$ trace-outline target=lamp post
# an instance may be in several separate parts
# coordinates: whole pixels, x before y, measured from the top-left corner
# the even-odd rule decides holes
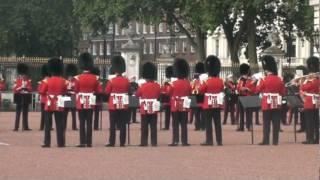
[[[318,28],[317,27],[313,34],[313,35],[312,39],[313,37],[314,46],[316,49],[318,56],[319,54],[320,40],[320,33]]]

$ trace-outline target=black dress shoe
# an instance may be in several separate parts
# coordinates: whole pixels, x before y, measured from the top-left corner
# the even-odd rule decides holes
[[[120,147],[125,147],[125,144],[120,144]]]
[[[92,144],[87,144],[87,147],[91,148],[92,146]]]
[[[39,131],[43,131],[45,129],[41,128],[40,127]]]
[[[279,144],[277,143],[272,143],[272,145],[277,146]]]
[[[58,148],[64,148],[66,146],[64,145],[58,145]]]
[[[163,128],[160,130],[169,130],[169,128]]]
[[[74,128],[71,130],[77,131],[78,129],[79,128]]]
[[[245,130],[243,128],[240,128],[236,129],[236,131],[243,132]]]
[[[302,129],[301,129],[300,129],[296,132],[298,133],[302,133],[306,131]]]
[[[17,131],[19,130],[15,128],[14,130],[13,128],[13,131]]]
[[[279,132],[283,132],[282,128],[281,130],[280,128]]]
[[[206,143],[202,143],[199,145],[204,146],[213,146],[213,143],[209,143],[205,142]]]
[[[137,121],[133,121],[135,122],[131,122],[137,124],[137,123],[141,123]]]
[[[149,145],[145,144],[141,144],[138,146],[143,147],[147,147]]]
[[[220,142],[216,144],[219,146],[223,146],[224,145]]]
[[[187,143],[183,143],[182,146],[189,146],[191,145]]]
[[[22,130],[26,131],[32,131],[32,129],[28,128]]]
[[[42,148],[50,148],[50,145],[42,144],[44,145],[41,145]]]
[[[269,143],[263,142],[262,142],[257,145],[269,145]]]
[[[178,143],[172,143],[167,146],[173,146],[171,147],[178,146]]]
[[[157,147],[157,144],[153,144],[150,146],[154,147]]]
[[[223,121],[223,125],[226,125],[228,123],[224,122]]]
[[[105,147],[114,147],[116,145],[112,144],[109,144],[105,145]]]
[[[302,144],[316,144],[314,142],[310,141],[303,141]]]
[[[81,148],[85,148],[87,146],[84,144],[80,144],[75,147]]]
[[[195,128],[195,131],[200,131],[200,128]]]

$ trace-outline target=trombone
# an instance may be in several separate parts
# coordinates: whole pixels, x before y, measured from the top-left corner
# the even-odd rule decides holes
[[[320,77],[320,72],[315,72],[317,73],[313,73],[306,75],[298,77],[295,78],[285,84],[285,87],[295,86],[300,85],[304,82],[300,80],[307,79],[316,77]]]

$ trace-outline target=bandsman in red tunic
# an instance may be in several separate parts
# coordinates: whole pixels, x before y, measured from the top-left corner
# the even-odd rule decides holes
[[[191,118],[191,123],[193,119],[193,115],[195,118],[195,130],[203,130],[205,129],[205,125],[204,118],[202,112],[202,104],[204,99],[204,95],[199,93],[199,89],[201,84],[200,79],[200,75],[204,73],[205,73],[205,68],[204,63],[200,62],[198,62],[195,67],[195,71],[194,78],[191,83],[192,91],[192,95],[196,97],[197,105],[198,105],[197,107],[192,109]]]
[[[48,68],[47,64],[44,64],[41,68],[42,78],[43,78],[42,80],[38,82],[38,90],[40,97],[41,113],[40,126],[40,130],[44,130],[44,124],[46,116],[45,105],[47,101],[47,99],[46,101],[47,95],[45,94],[40,94],[41,87],[46,84],[48,79],[50,76],[49,71],[48,73]],[[50,127],[52,127],[52,121],[50,121]]]
[[[71,98],[74,99],[76,98],[75,90],[75,86],[77,82],[75,76],[78,75],[78,70],[76,65],[72,64],[68,64],[66,67],[65,72],[65,74],[67,78],[67,93],[66,95]],[[65,127],[67,130],[67,123],[68,115],[69,111],[71,111],[72,121],[72,130],[78,130],[77,127],[76,111],[76,107],[65,107],[64,114]]]
[[[142,77],[147,81],[139,87],[136,93],[136,96],[140,98],[140,102],[141,124],[141,142],[140,146],[148,146],[148,131],[150,125],[151,137],[151,145],[153,146],[157,146],[157,114],[160,110],[160,105],[159,98],[161,90],[160,85],[156,82],[155,81],[157,77],[157,70],[156,66],[152,63],[148,62],[143,65],[142,70]]]
[[[0,106],[1,108],[2,99],[1,95],[2,91],[4,91],[6,89],[6,85],[5,80],[4,80],[2,75],[1,74],[0,81]]]
[[[167,93],[171,87],[171,79],[173,76],[173,70],[172,66],[167,66],[165,70],[166,80],[162,86],[161,88],[160,101],[164,111],[165,115],[165,127],[161,130],[169,130],[170,126],[171,115],[170,106],[170,97]]]
[[[44,149],[50,147],[51,143],[51,125],[50,121],[52,120],[52,116],[54,116],[56,127],[57,139],[57,143],[58,147],[65,147],[65,138],[64,121],[63,117],[64,105],[63,95],[65,95],[67,90],[67,84],[66,79],[62,78],[63,72],[63,62],[58,58],[51,58],[48,62],[48,69],[51,77],[44,81],[44,83],[41,87],[39,91],[40,95],[46,95],[46,102],[45,106],[46,116],[44,126],[45,130],[44,137],[44,143],[42,146]]]
[[[239,96],[251,96],[255,94],[255,82],[251,79],[250,74],[251,74],[250,70],[250,66],[247,64],[241,64],[240,67],[240,74],[241,76],[239,80],[237,85],[237,89]],[[246,127],[249,131],[252,125],[252,117],[253,113],[252,110],[246,109],[248,110],[244,110],[244,109],[240,103],[239,101],[238,104],[240,120],[239,127],[237,130],[238,131],[244,131],[244,117],[246,117]]]
[[[108,105],[110,117],[110,127],[109,144],[106,145],[106,147],[115,147],[116,130],[116,124],[120,130],[120,147],[124,147],[126,142],[126,124],[129,123],[129,113],[128,109],[129,99],[128,94],[130,83],[128,79],[122,75],[126,70],[125,64],[125,60],[120,56],[116,56],[112,58],[111,63],[112,69],[115,73],[115,77],[110,80],[107,85],[105,91],[108,96],[109,94],[109,103]]]
[[[309,71],[309,76],[302,84],[300,88],[301,92],[301,96],[303,97],[304,101],[304,111],[306,126],[306,141],[302,142],[305,144],[319,144],[319,119],[320,97],[320,88],[319,67],[319,59],[316,57],[309,57],[307,60],[307,67]]]
[[[88,53],[82,53],[79,58],[79,66],[82,71],[81,75],[76,76],[77,81],[76,82],[75,90],[76,94],[76,107],[78,111],[79,115],[80,125],[80,143],[77,147],[83,148],[84,147],[92,147],[92,126],[93,110],[96,104],[96,95],[94,94],[100,93],[101,89],[99,80],[99,76],[92,74],[93,62],[93,57]]]
[[[263,68],[265,72],[265,78],[260,80],[258,83],[256,90],[257,93],[261,93],[262,97],[261,106],[263,114],[263,139],[260,145],[269,145],[270,127],[272,121],[273,137],[273,145],[278,145],[279,137],[280,126],[281,116],[281,112],[282,98],[285,94],[285,88],[284,84],[282,80],[278,75],[277,70],[277,65],[275,59],[271,56],[263,56],[261,60]]]
[[[173,121],[172,124],[173,130],[173,134],[172,143],[168,146],[178,146],[179,142],[179,126],[181,126],[181,138],[182,146],[189,146],[188,141],[188,132],[187,128],[188,118],[188,112],[190,111],[190,107],[191,101],[189,96],[191,95],[191,88],[190,83],[187,79],[189,75],[189,64],[183,59],[178,58],[174,60],[173,70],[174,74],[178,79],[172,83],[172,87],[170,88],[169,92],[171,99],[170,103]]]
[[[103,98],[102,94],[96,94],[97,98],[96,99],[96,105],[94,107],[94,122],[93,124],[94,130],[99,130],[99,121],[100,113],[102,110],[102,105],[103,101],[102,103]],[[94,67],[92,70],[92,73],[95,75],[100,77],[100,69],[98,67]],[[100,89],[99,90],[99,92],[103,92],[102,87],[102,85],[101,81],[99,81],[100,85],[99,84],[99,88],[102,88]]]
[[[204,101],[202,107],[204,111],[205,116],[206,128],[206,141],[200,145],[209,146],[213,146],[212,120],[214,123],[215,127],[216,141],[218,146],[222,146],[222,138],[221,115],[221,110],[224,105],[224,82],[219,76],[221,65],[219,58],[211,55],[207,57],[205,64],[208,72],[209,77],[206,81],[202,83],[199,90],[201,94],[204,94]]]
[[[14,102],[16,105],[16,115],[14,131],[18,131],[19,128],[21,111],[22,111],[22,129],[25,130],[31,130],[28,124],[28,120],[29,104],[31,104],[32,96],[31,97],[32,87],[31,80],[27,77],[28,72],[28,68],[29,69],[27,65],[23,63],[18,63],[17,66],[18,77],[16,79],[13,88],[14,98]]]

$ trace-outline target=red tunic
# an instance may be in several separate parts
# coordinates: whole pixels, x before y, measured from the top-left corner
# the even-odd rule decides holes
[[[227,87],[230,89],[231,93],[235,93],[235,92],[237,88],[236,84],[232,81],[228,81],[227,83]]]
[[[21,76],[19,77],[15,80],[15,83],[13,87],[13,92],[16,93],[22,93],[20,92],[25,91],[29,93],[32,91],[32,86],[31,81],[30,79],[26,77]]]
[[[199,89],[199,92],[202,94],[207,94],[205,93],[214,94],[218,94],[223,92],[224,90],[224,83],[222,79],[218,77],[209,77],[206,82],[201,85]],[[216,107],[212,107],[208,102],[209,102],[209,96],[204,95],[204,102],[202,106],[203,109],[220,108],[224,107],[222,106],[224,105],[220,105]]]
[[[2,101],[1,100],[2,100],[1,93],[3,91],[4,91],[6,87],[5,82],[4,80],[0,80],[0,103],[0,105]]]
[[[250,79],[247,79],[243,77],[241,77],[237,85],[237,88],[236,88],[239,94],[239,96],[252,96],[255,92],[255,88],[254,81],[249,78]],[[242,89],[245,88],[245,90]]]
[[[57,76],[53,76],[42,82],[44,82],[41,86],[39,90],[39,93],[42,95],[46,95],[46,99],[45,110],[50,112],[57,111],[63,111],[64,108],[59,106],[58,105],[58,96],[61,96],[66,94],[67,88],[67,83],[65,79],[61,77]]]
[[[145,83],[140,87],[139,87],[136,93],[137,98],[138,97],[140,97],[141,100],[150,99],[154,99],[158,100],[158,99],[160,95],[161,89],[159,84],[153,81],[150,81]],[[146,105],[142,103],[141,102],[140,108],[140,112],[142,115],[147,114],[156,114],[156,112],[152,113],[147,113],[144,107]]]
[[[170,105],[170,98],[168,92],[170,91],[171,87],[170,83],[169,82],[165,82],[163,86],[161,88],[161,93],[164,99],[164,102],[162,102],[162,105],[166,106]],[[167,102],[167,98],[168,96],[168,100]]]
[[[178,79],[172,83],[172,87],[168,89],[168,93],[170,96],[171,101],[170,99],[171,112],[180,112],[187,111],[190,109],[183,108],[181,107],[181,103],[183,103],[180,98],[183,97],[190,96],[191,94],[191,87],[189,81],[185,79]]]
[[[320,89],[319,91],[320,83],[320,79],[315,79],[317,78],[310,80],[308,80],[300,86],[300,88],[301,94],[304,99],[304,109],[316,109],[316,103],[315,103],[313,102],[313,98],[318,98],[318,102],[317,103],[320,103],[320,97],[319,99],[320,93]],[[319,109],[319,106],[318,107]]]
[[[107,95],[110,95],[109,102],[109,110],[117,110],[116,106],[113,101],[113,94],[125,94],[127,95],[129,90],[130,84],[129,80],[126,78],[122,76],[116,76],[116,77],[110,80],[107,85],[105,91]],[[123,108],[121,109],[127,109],[128,107],[127,105],[123,105]]]
[[[44,78],[44,79],[38,82],[38,89],[37,87],[38,92],[40,95],[40,102],[41,104],[45,104],[47,101],[47,95],[45,94],[41,94],[40,91],[43,85],[47,83],[47,79],[49,78]]]
[[[67,82],[67,95],[72,96],[70,95],[75,95],[75,87],[77,83],[77,79],[74,77],[72,77],[68,79]]]
[[[102,89],[101,85],[99,81],[99,76],[92,74],[88,71],[84,71],[83,73],[75,77],[76,78],[75,85],[75,92],[77,95],[76,103],[76,107],[78,110],[87,109],[93,109],[95,105],[90,103],[90,97],[94,96],[94,94],[101,93],[102,93]]]
[[[271,74],[270,74],[267,76],[262,80],[261,79],[256,89],[257,94],[258,93],[262,93],[263,97],[262,98],[261,106],[263,111],[272,109],[270,103],[268,103],[268,96],[265,95],[272,93],[273,94],[279,94],[280,96],[284,96],[286,91],[285,88],[284,84],[281,78],[275,75]],[[281,102],[280,102],[276,105],[278,106],[273,108],[274,109],[280,109],[281,107]]]

